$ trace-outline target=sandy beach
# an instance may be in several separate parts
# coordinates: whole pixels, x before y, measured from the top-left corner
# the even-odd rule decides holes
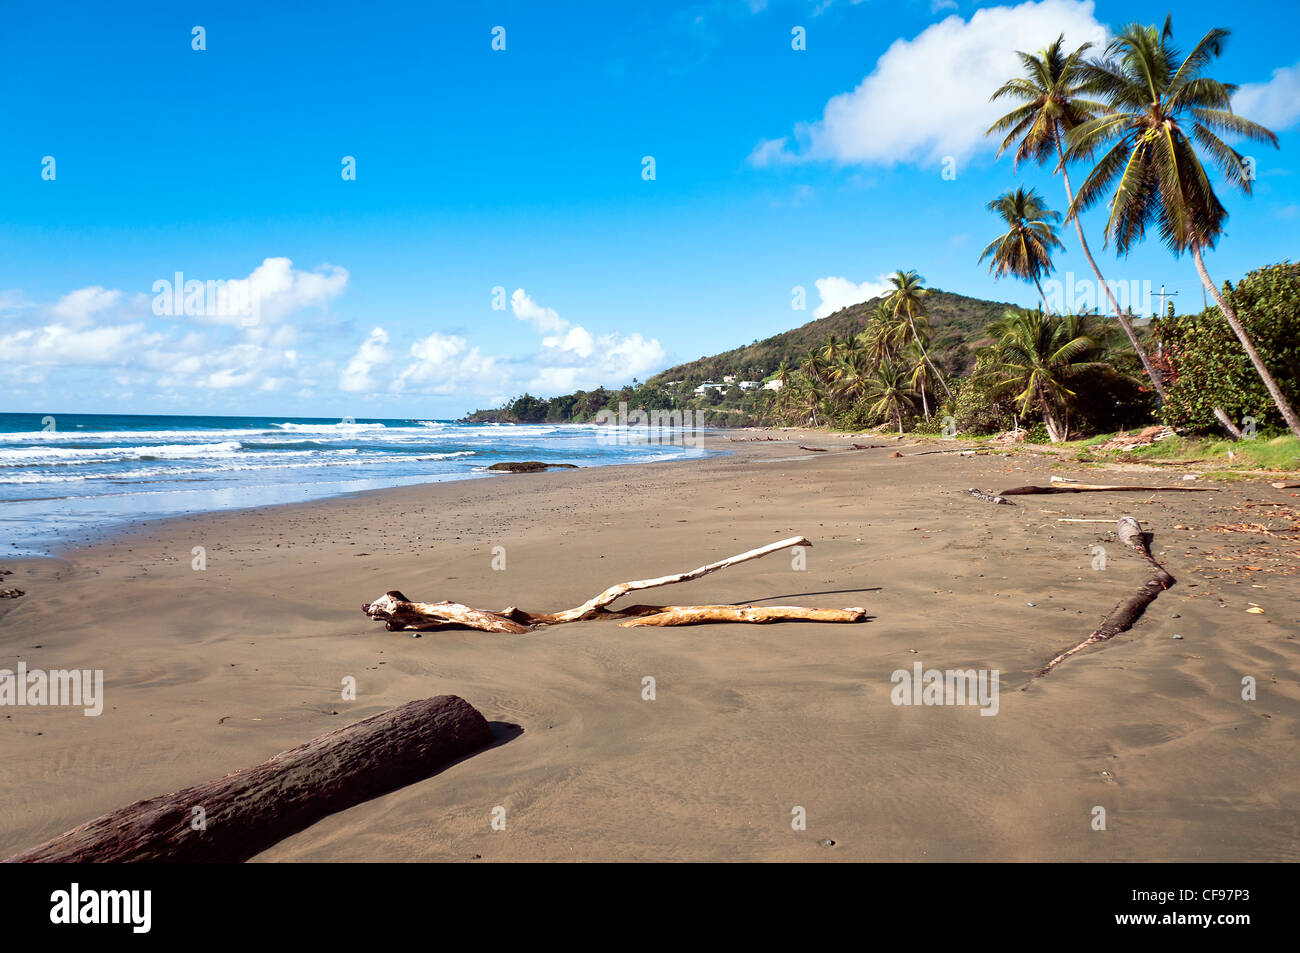
[[[811,454],[796,445],[846,446],[839,437],[790,435],[789,441],[743,443],[711,438],[729,454],[700,461],[568,470],[371,492],[326,501],[169,519],[51,559],[13,562],[6,583],[27,593],[0,608],[0,668],[100,668],[106,675],[102,716],[65,708],[5,708],[0,723],[0,857],[33,845],[112,809],[244,768],[308,739],[415,698],[457,693],[497,724],[504,741],[426,780],[330,817],[259,855],[259,861],[837,861],[1283,861],[1300,859],[1300,646],[1300,525],[1286,522],[1300,495],[1259,482],[1194,482],[1215,492],[1035,496],[997,507],[965,495],[1069,476],[1095,480],[1099,474],[1032,455],[913,455],[918,448]],[[359,608],[391,588],[423,601],[449,599],[484,608],[567,609],[615,582],[679,571],[796,534],[814,541],[801,571],[784,552],[656,593],[645,601],[865,606],[867,622],[634,628],[590,621],[514,636],[468,631],[389,633]],[[1032,677],[1054,654],[1083,640],[1113,606],[1147,580],[1146,564],[1116,541],[1112,519],[1129,513],[1155,534],[1153,552],[1178,580],[1130,631],[1071,659],[1043,680]],[[899,706],[891,703],[892,672],[924,668],[998,670],[1001,690],[996,717],[971,706]],[[1173,483],[1188,469],[1125,472],[1125,482]],[[340,700],[345,677],[356,677],[357,700]],[[206,570],[192,569],[193,547],[205,547]],[[1093,830],[1094,808],[1106,808],[1106,830]],[[505,807],[505,830],[490,826],[495,807]],[[1105,569],[1093,569],[1095,545],[1106,547]],[[1245,677],[1255,679],[1257,699],[1242,699]],[[792,810],[802,807],[807,829],[792,829]],[[505,570],[493,569],[494,547],[505,547]],[[643,677],[655,679],[655,699],[643,700]]]

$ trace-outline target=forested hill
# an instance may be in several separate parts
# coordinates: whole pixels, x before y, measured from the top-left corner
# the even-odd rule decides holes
[[[672,367],[648,379],[647,383],[661,385],[671,381],[689,381],[720,380],[726,375],[734,374],[743,379],[761,380],[772,373],[786,360],[793,367],[812,349],[823,344],[831,334],[840,337],[864,330],[868,316],[883,299],[874,299],[841,310],[793,329],[741,347]],[[931,327],[930,350],[936,361],[948,371],[966,373],[973,365],[976,345],[984,335],[985,327],[1013,305],[1003,302],[994,302],[933,289],[925,301]]]

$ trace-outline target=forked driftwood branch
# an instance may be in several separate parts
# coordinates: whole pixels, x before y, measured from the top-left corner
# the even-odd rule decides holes
[[[1147,537],[1136,520],[1131,517],[1122,517],[1117,524],[1117,530],[1120,541],[1140,554],[1155,569],[1155,575],[1134,595],[1120,603],[1103,621],[1102,625],[1081,643],[1053,658],[1036,676],[1042,678],[1067,659],[1094,644],[1108,640],[1132,627],[1152,601],[1163,591],[1173,586],[1176,581],[1151,554]]]
[[[511,606],[494,613],[451,602],[415,603],[395,589],[361,608],[372,619],[385,622],[388,631],[424,631],[455,626],[522,635],[535,627],[596,619],[628,619],[623,626],[667,626],[714,622],[763,623],[792,620],[839,622],[860,622],[866,615],[864,608],[824,609],[790,606],[710,605],[692,606],[664,606],[634,605],[617,610],[608,606],[630,592],[693,580],[722,569],[794,546],[810,547],[812,543],[804,537],[793,537],[717,561],[687,572],[615,584],[576,608],[554,613],[528,611]]]

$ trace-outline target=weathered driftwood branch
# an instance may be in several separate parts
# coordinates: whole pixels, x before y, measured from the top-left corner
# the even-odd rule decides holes
[[[803,620],[842,623],[862,621],[866,614],[863,608],[824,609],[790,606],[707,605],[703,606],[672,606],[658,607],[660,611],[621,622],[621,627],[689,625],[712,622],[736,622],[762,624],[781,621]]]
[[[43,844],[10,857],[7,862],[242,862],[326,816],[430,776],[441,766],[485,747],[493,739],[489,725],[479,712],[458,696],[446,695],[414,701],[321,736],[248,769],[171,794],[139,801],[86,823]]]
[[[811,452],[828,453],[826,452],[839,453],[870,449],[876,449],[883,448],[887,445],[868,445],[853,443],[850,446],[833,449],[818,447],[799,445],[799,449]]]
[[[795,546],[811,547],[812,543],[804,537],[792,537],[681,573],[616,584],[576,608],[554,613],[534,612],[511,606],[497,612],[474,609],[457,603],[415,603],[399,591],[392,590],[376,601],[363,605],[362,610],[373,619],[385,622],[389,631],[418,631],[459,626],[487,631],[523,634],[535,627],[596,619],[637,618],[640,625],[674,625],[713,621],[766,622],[790,619],[807,619],[838,622],[861,621],[866,611],[859,607],[836,610],[813,609],[798,607],[708,606],[653,606],[639,605],[618,609],[607,608],[614,602],[630,592],[693,580],[725,568]]]
[[[1120,541],[1140,554],[1152,565],[1157,573],[1132,596],[1119,604],[1103,621],[1102,625],[1081,643],[1055,657],[1038,673],[1038,677],[1043,677],[1067,659],[1092,645],[1111,639],[1116,635],[1131,628],[1142,615],[1149,604],[1163,591],[1173,586],[1176,581],[1151,554],[1147,537],[1136,520],[1130,517],[1122,517],[1117,524],[1117,530]]]
[[[1174,485],[1142,486],[1087,484],[1062,482],[1048,486],[1021,486],[1000,491],[1000,495],[1027,495],[1109,491],[1114,492],[1186,491],[1193,492],[1207,492],[1215,489],[1210,487],[1194,487]]]
[[[1271,486],[1278,489],[1300,488],[1300,482],[1272,482]]]
[[[1013,501],[1005,499],[1001,496],[988,494],[978,490],[977,488],[968,488],[968,494],[977,499],[995,504],[1016,505]]]

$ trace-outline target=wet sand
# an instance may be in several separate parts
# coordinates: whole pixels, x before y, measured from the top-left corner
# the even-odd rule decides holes
[[[889,456],[892,448],[808,455],[796,445],[843,446],[838,437],[794,435],[789,442],[719,443],[732,454],[702,461],[550,472],[380,491],[327,501],[167,520],[52,559],[6,563],[24,596],[0,607],[0,668],[103,668],[106,709],[98,718],[67,708],[0,708],[0,857],[35,844],[106,811],[252,765],[310,738],[415,698],[453,692],[520,734],[426,780],[326,819],[258,856],[260,861],[785,860],[1300,860],[1300,650],[1300,526],[1292,520],[1300,495],[1259,482],[1219,484],[1216,492],[1020,497],[1014,507],[987,505],[964,493],[1099,474],[1035,456]],[[515,637],[466,631],[388,633],[359,607],[393,587],[417,600],[554,610],[577,605],[612,583],[676,572],[800,533],[814,540],[802,571],[784,552],[636,598],[640,601],[866,606],[868,622],[623,628],[612,622],[574,623]],[[1049,658],[1081,640],[1148,576],[1144,562],[1116,541],[1112,522],[1058,522],[1062,518],[1109,520],[1128,513],[1155,533],[1154,552],[1178,581],[1131,631],[1071,659],[1044,680],[1032,676]],[[996,717],[971,706],[894,706],[891,673],[923,668],[998,670],[1001,689]],[[1182,475],[1165,467],[1121,482],[1172,483]],[[356,677],[357,701],[340,698],[345,677]],[[191,568],[193,546],[206,548],[206,570]],[[1257,700],[1242,700],[1245,676],[1256,679]],[[1106,568],[1093,570],[1093,546],[1106,547]],[[1106,808],[1106,831],[1093,830],[1095,807]],[[491,829],[495,807],[505,807],[505,830]],[[806,811],[806,830],[791,828],[794,808]],[[643,700],[643,677],[655,679],[655,700]],[[505,570],[493,570],[494,547],[504,547]]]

